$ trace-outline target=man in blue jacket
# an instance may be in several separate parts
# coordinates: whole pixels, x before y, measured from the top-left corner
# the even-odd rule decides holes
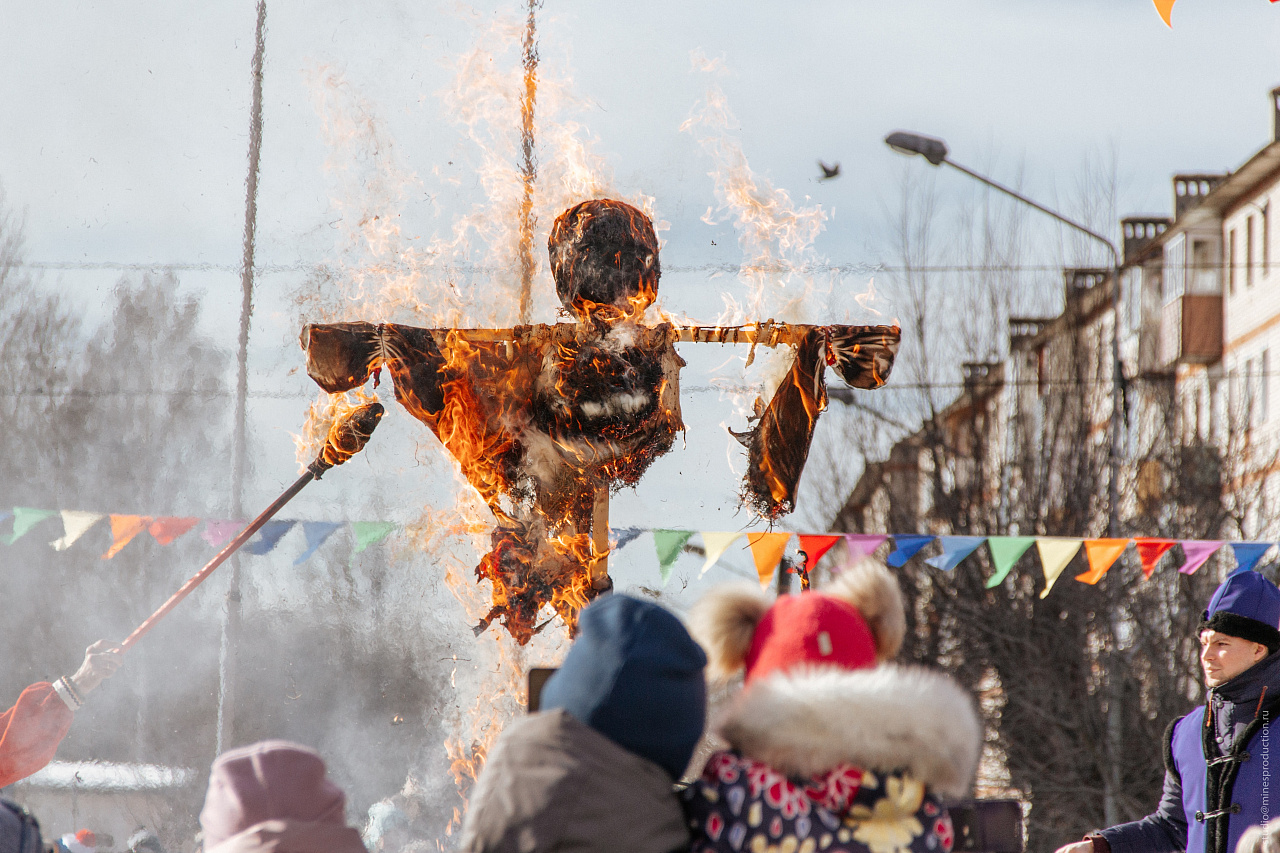
[[[1057,853],[1232,853],[1246,828],[1269,821],[1273,808],[1280,808],[1280,790],[1273,804],[1270,789],[1270,747],[1272,735],[1280,737],[1276,721],[1280,708],[1280,608],[1280,589],[1254,571],[1232,573],[1215,592],[1200,628],[1201,662],[1208,691],[1205,704],[1175,721],[1166,734],[1165,757],[1166,770],[1162,798],[1156,812],[1140,820],[1090,834],[1084,841],[1060,847]]]

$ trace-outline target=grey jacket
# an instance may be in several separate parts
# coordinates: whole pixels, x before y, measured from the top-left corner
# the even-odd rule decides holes
[[[461,848],[468,853],[539,853],[546,851],[614,851],[621,853],[668,853],[689,848],[690,836],[669,775],[657,765],[625,749],[560,709],[519,718],[503,731],[489,755],[472,797],[462,830]]]

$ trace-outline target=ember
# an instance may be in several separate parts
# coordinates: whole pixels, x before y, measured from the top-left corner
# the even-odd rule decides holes
[[[668,451],[682,426],[678,376],[684,363],[674,348],[676,341],[709,341],[797,345],[797,356],[785,384],[761,412],[758,425],[743,437],[751,461],[744,488],[745,501],[770,521],[791,510],[817,417],[827,402],[823,374],[829,364],[853,387],[878,388],[888,376],[900,336],[897,327],[783,326],[770,323],[738,328],[679,328],[669,323],[643,324],[644,314],[656,297],[660,269],[656,236],[646,214],[623,202],[604,199],[579,203],[555,220],[548,246],[558,296],[577,323],[515,327],[507,330],[424,329],[392,324],[350,323],[306,325],[301,337],[310,376],[330,394],[360,388],[385,365],[391,372],[397,401],[435,433],[498,519],[490,546],[475,572],[492,583],[492,609],[476,628],[477,634],[497,618],[521,645],[546,625],[538,616],[547,603],[572,630],[578,610],[612,585],[606,570],[608,493],[636,483],[654,460]]]

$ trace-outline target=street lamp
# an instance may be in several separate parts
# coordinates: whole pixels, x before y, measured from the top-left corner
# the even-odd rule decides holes
[[[971,170],[948,158],[948,148],[943,140],[909,132],[898,131],[888,135],[884,142],[892,149],[904,154],[923,156],[933,167],[945,164],[1005,194],[1046,214],[1106,246],[1112,257],[1111,282],[1111,296],[1114,314],[1111,346],[1112,352],[1112,409],[1109,425],[1110,439],[1109,456],[1108,535],[1118,535],[1119,471],[1120,420],[1123,409],[1123,371],[1120,359],[1120,277],[1122,258],[1114,244],[1106,237],[1056,212],[985,176]]]

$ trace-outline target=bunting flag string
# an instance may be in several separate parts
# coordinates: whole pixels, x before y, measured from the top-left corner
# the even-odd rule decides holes
[[[160,545],[167,546],[204,524],[200,536],[212,548],[221,548],[249,523],[243,520],[173,516],[148,516],[75,510],[50,510],[28,507],[14,507],[10,510],[0,510],[0,526],[12,519],[10,532],[0,534],[0,545],[13,545],[45,520],[60,516],[63,534],[47,543],[56,551],[68,551],[103,519],[109,519],[112,543],[101,559],[112,559],[145,531]],[[350,526],[354,540],[353,553],[359,553],[379,543],[402,525],[392,522],[321,522],[284,519],[269,521],[243,549],[248,554],[263,555],[273,551],[287,532],[295,525],[301,524],[305,540],[305,549],[293,562],[298,565],[310,558],[339,528]],[[645,532],[646,528],[626,528],[627,536],[623,543]]]
[[[891,567],[901,568],[927,548],[936,544],[936,550],[925,552],[924,564],[941,571],[951,572],[986,543],[993,572],[984,584],[988,589],[1000,586],[1034,544],[1045,583],[1040,597],[1047,596],[1068,566],[1083,549],[1088,568],[1074,579],[1085,584],[1099,584],[1132,544],[1145,579],[1151,578],[1169,552],[1182,553],[1176,571],[1193,576],[1215,555],[1231,553],[1235,571],[1253,571],[1277,542],[1271,541],[1229,541],[1157,537],[1101,538],[1035,536],[965,536],[917,534],[756,531],[708,531],[630,526],[609,528],[612,550],[620,551],[644,533],[652,533],[662,583],[666,585],[687,542],[696,535],[702,537],[703,557],[699,578],[719,563],[735,542],[745,536],[760,584],[768,586],[794,536],[811,570],[840,544],[844,546],[838,561],[828,563],[834,573],[843,561],[881,552]],[[181,516],[159,516],[26,507],[0,510],[0,545],[13,545],[46,520],[59,516],[63,534],[47,542],[54,551],[64,552],[75,546],[102,520],[109,519],[112,543],[101,559],[112,559],[144,531],[163,547],[196,530],[209,547],[221,548],[248,524],[243,520]],[[402,526],[394,522],[374,521],[339,522],[281,519],[269,521],[243,549],[252,556],[272,553],[295,525],[302,529],[302,546],[292,565],[306,563],[341,527],[351,528],[354,554],[361,552],[383,541]]]

